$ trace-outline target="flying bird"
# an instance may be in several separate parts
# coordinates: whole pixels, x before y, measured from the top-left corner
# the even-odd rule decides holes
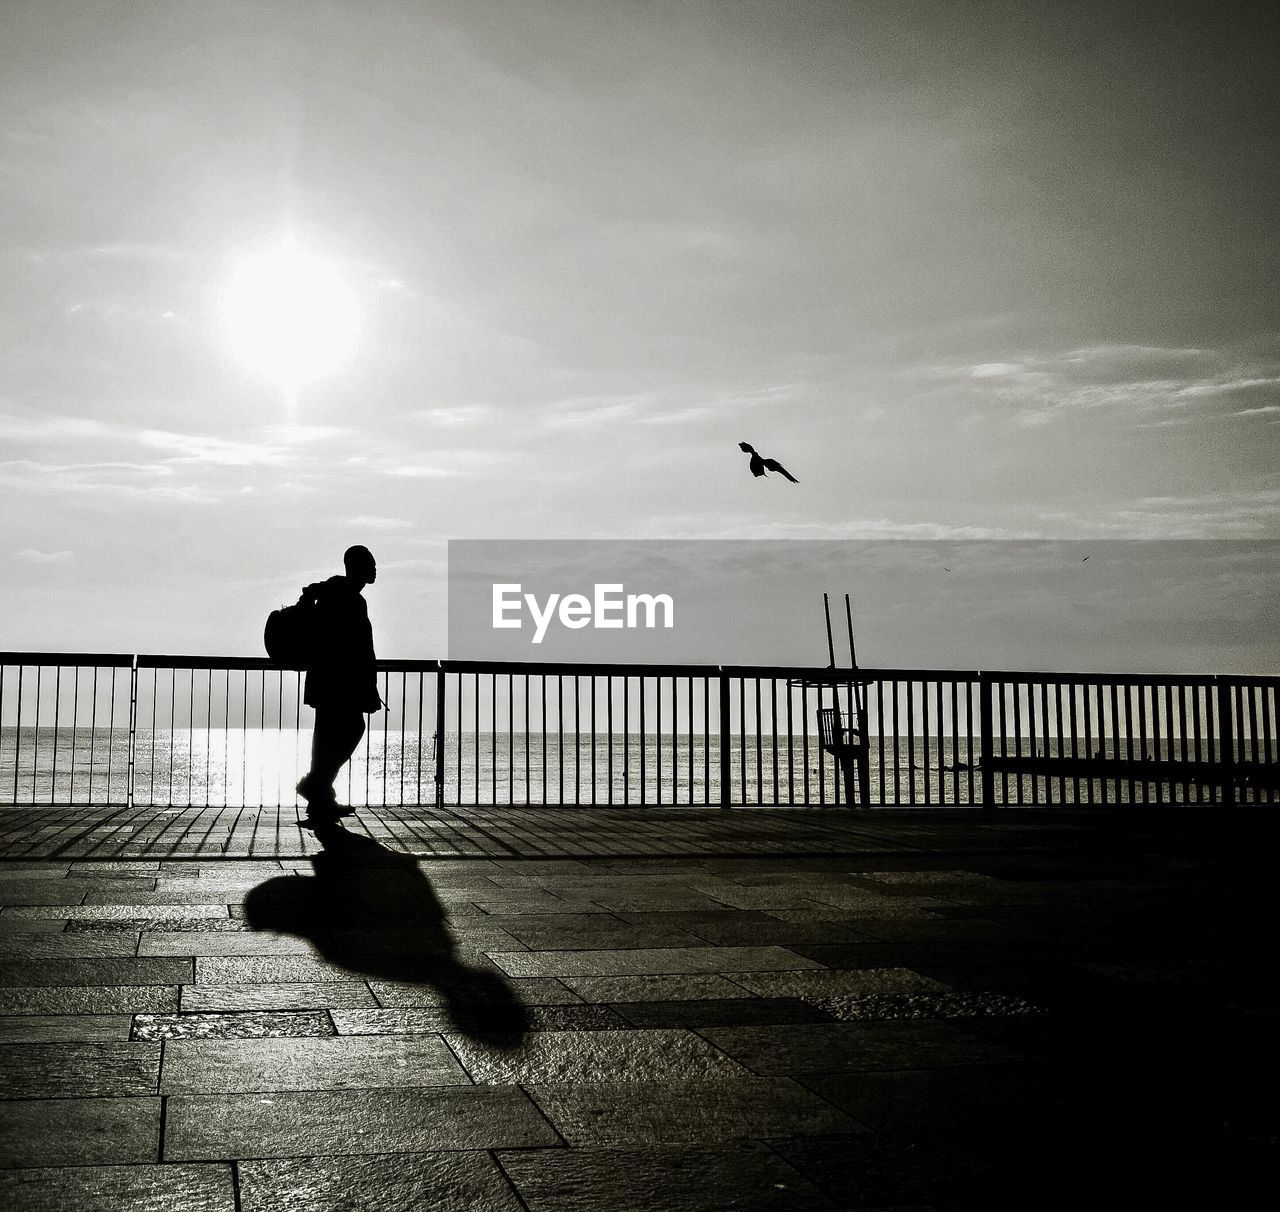
[[[1082,559],[1082,563],[1087,561],[1090,557],[1087,555]]]
[[[794,484],[800,482],[784,468],[777,460],[770,458],[762,458],[752,445],[746,442],[739,442],[739,448],[751,455],[749,466],[752,475],[758,478],[766,475],[766,470],[777,472]]]

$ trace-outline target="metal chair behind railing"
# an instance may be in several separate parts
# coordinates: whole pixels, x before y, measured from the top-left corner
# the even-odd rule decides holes
[[[833,707],[818,709],[819,740],[823,750],[833,755],[839,764],[844,786],[847,806],[854,807],[859,801],[863,807],[870,805],[870,790],[869,750],[866,740],[857,724],[851,722],[851,713]]]

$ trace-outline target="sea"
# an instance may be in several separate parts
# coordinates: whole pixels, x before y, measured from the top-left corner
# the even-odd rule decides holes
[[[312,733],[307,729],[177,728],[136,731],[131,749],[128,729],[5,727],[0,730],[0,804],[127,804],[131,772],[134,804],[164,806],[282,806],[298,804],[295,784],[308,767]],[[721,803],[720,738],[663,734],[566,737],[466,731],[445,733],[441,747],[440,802],[446,805],[658,805],[699,807]],[[812,737],[805,741],[747,735],[730,738],[730,803],[734,805],[839,804],[844,795],[836,765]],[[979,771],[965,741],[944,737],[916,738],[915,746],[871,736],[869,770],[872,803],[922,807],[975,803],[981,796]],[[431,733],[370,728],[336,786],[340,800],[354,806],[434,805],[437,801],[436,746]],[[997,802],[1080,803],[1128,802],[1156,798],[1156,788],[1094,780],[1007,776],[996,781]],[[1184,798],[1177,789],[1165,788],[1165,798]]]

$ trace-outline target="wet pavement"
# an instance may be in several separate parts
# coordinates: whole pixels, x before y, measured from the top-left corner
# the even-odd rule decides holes
[[[310,833],[293,820],[253,826],[257,843],[161,854],[172,814],[157,828],[36,809],[4,811],[0,901],[0,1206],[18,1209],[382,1209],[625,1210],[1229,1206],[1276,1172],[1272,968],[1274,829],[1265,817],[797,812],[630,815],[621,823],[558,812],[474,816],[436,848],[440,816],[358,814]]]

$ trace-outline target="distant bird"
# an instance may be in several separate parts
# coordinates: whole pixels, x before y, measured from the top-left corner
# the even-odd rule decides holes
[[[1087,555],[1082,559],[1082,563],[1087,561],[1090,557]]]
[[[777,472],[793,483],[800,482],[784,468],[777,460],[762,458],[751,444],[744,442],[739,442],[739,448],[751,455],[749,466],[752,475],[758,478],[766,475],[766,470]]]
[[[949,573],[952,571],[949,567],[943,566],[943,571]]]

